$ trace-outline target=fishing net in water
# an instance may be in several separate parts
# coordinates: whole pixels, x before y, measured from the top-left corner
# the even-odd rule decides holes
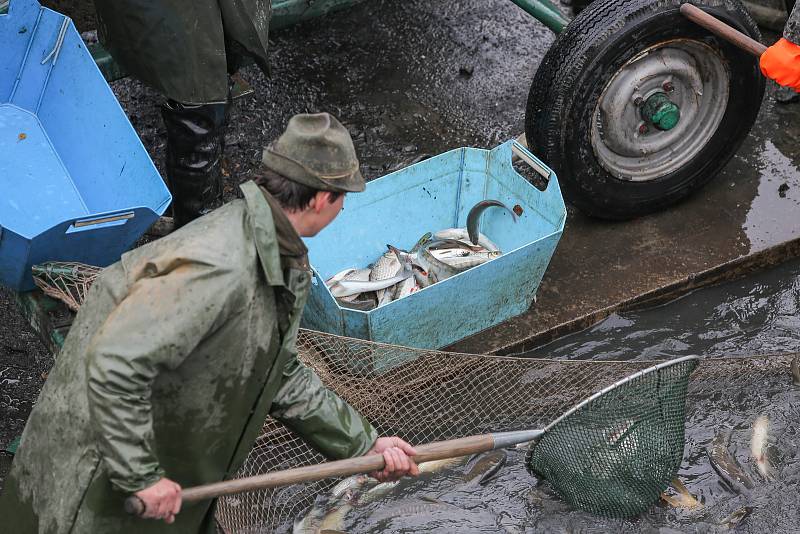
[[[483,433],[546,427],[579,402],[629,376],[659,363],[652,361],[631,361],[627,362],[547,360],[459,354],[420,350],[368,342],[301,330],[298,341],[300,359],[319,374],[324,383],[371,420],[382,435],[397,435],[413,443],[425,443]],[[287,532],[296,518],[302,517],[318,495],[328,492],[337,483],[336,479],[261,491],[221,498],[216,515],[223,532]],[[706,359],[692,375],[687,396],[735,394],[738,388],[757,387],[766,374],[787,374],[792,357],[779,355],[769,357]],[[237,478],[324,462],[324,458],[278,422],[269,418]],[[664,413],[665,420],[673,422],[666,431],[680,432],[679,448],[667,446],[663,435],[643,426],[627,427],[624,408],[615,434],[604,425],[605,439],[619,444],[622,454],[638,440],[651,449],[653,457],[643,459],[632,467],[631,478],[641,474],[657,455],[662,465],[677,466],[683,454],[683,413]],[[659,410],[653,396],[681,396],[681,392],[670,388],[663,375],[652,375],[659,383],[641,383],[641,389],[629,388],[624,398],[610,397],[613,401],[606,414],[627,405],[631,411],[642,408],[634,404],[637,398]],[[559,477],[559,465],[540,465],[534,455],[530,467],[548,471],[547,476]],[[592,455],[569,452],[575,462]],[[618,458],[604,467],[619,466]],[[539,446],[550,447],[549,441],[543,440]],[[555,450],[547,457],[558,458]]]
[[[63,302],[73,311],[77,312],[92,284],[102,271],[102,268],[79,263],[55,262],[50,262],[39,265],[33,265],[32,270],[34,283],[47,295]]]
[[[544,436],[529,452],[526,463],[531,472],[548,480],[559,495],[573,506],[602,516],[624,518],[641,514],[654,504],[677,473],[683,456],[685,434],[686,396],[690,375],[697,365],[698,358],[684,358],[657,365],[644,372],[635,374],[583,402],[550,425]]]
[[[297,337],[300,361],[315,370],[325,384],[367,417],[382,435],[396,435],[417,444],[483,433],[547,427],[579,402],[629,376],[659,363],[655,361],[570,361],[459,354],[421,350],[374,343],[303,330]],[[226,533],[289,532],[295,519],[302,517],[318,495],[327,493],[338,481],[324,481],[235,495],[219,499],[217,517],[220,528]],[[741,391],[758,391],[766,381],[788,380],[793,353],[761,356],[704,359],[688,384],[688,402],[711,399],[732,410]],[[244,477],[321,463],[326,459],[277,421],[268,419],[237,477]],[[608,416],[620,409],[610,434],[606,423],[603,439],[622,448],[644,441],[655,455],[682,457],[683,450],[666,447],[645,426],[628,426],[625,409],[642,411],[637,402],[652,402],[653,390],[662,395],[676,395],[657,374],[660,384],[648,384],[639,391],[632,387],[607,410]],[[34,277],[48,295],[79,305],[100,269],[70,264],[50,264],[39,269]],[[558,458],[558,443],[542,439],[529,460],[529,469],[555,479],[565,470],[557,464],[545,464],[535,451],[555,446],[548,458]],[[664,413],[665,420],[672,420],[682,433],[683,415]],[[568,458],[592,458],[590,454],[572,452]],[[592,426],[594,417],[587,417],[584,425]],[[634,468],[641,475],[646,463]],[[558,485],[569,488],[569,480]],[[556,423],[553,436],[560,432]]]

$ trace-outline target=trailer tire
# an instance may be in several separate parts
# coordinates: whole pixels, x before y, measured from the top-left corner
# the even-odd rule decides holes
[[[735,154],[754,124],[766,89],[757,60],[685,19],[678,11],[684,0],[596,0],[561,33],[543,60],[533,80],[528,99],[525,122],[526,137],[533,151],[556,171],[566,198],[586,214],[607,219],[623,220],[655,212],[685,198],[711,180]],[[684,104],[678,126],[666,131],[643,120],[642,97],[653,96],[653,83],[672,91],[670,98]],[[738,0],[692,0],[695,4],[756,39],[761,39],[758,27]],[[607,110],[622,110],[617,115]]]
[[[585,9],[594,0],[572,0],[572,10],[576,15]]]

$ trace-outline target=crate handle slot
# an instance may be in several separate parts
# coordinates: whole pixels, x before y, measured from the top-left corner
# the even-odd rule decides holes
[[[77,220],[74,221],[67,231],[67,233],[70,233],[89,230],[99,225],[111,225],[115,223],[125,224],[129,220],[134,218],[136,214],[132,211],[122,213],[102,216],[96,218]]]
[[[523,145],[516,141],[514,141],[512,145],[512,153],[530,166],[539,175],[549,182],[550,180],[551,171],[542,163]]]

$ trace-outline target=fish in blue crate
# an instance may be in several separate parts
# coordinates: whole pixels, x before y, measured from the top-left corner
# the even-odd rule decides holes
[[[499,200],[482,200],[469,211],[466,228],[451,228],[426,234],[408,251],[387,244],[387,251],[368,267],[360,269],[350,268],[336,274],[326,281],[326,285],[342,307],[364,311],[369,311],[406,297],[429,286],[500,257],[503,253],[489,238],[478,231],[481,215],[489,208],[501,208],[507,210],[516,223],[516,214]]]

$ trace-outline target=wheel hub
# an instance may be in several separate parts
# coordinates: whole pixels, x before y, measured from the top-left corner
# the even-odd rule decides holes
[[[728,104],[730,88],[730,75],[726,62],[715,49],[704,43],[689,39],[676,39],[653,46],[633,58],[615,73],[598,99],[591,134],[592,147],[601,165],[615,177],[628,181],[648,181],[657,179],[677,171],[692,160],[712,138],[723,118]]]
[[[677,126],[680,119],[680,107],[676,104],[672,102],[667,94],[659,92],[650,96],[641,108],[641,114],[643,119],[659,130],[663,131],[667,131],[671,130]]]

